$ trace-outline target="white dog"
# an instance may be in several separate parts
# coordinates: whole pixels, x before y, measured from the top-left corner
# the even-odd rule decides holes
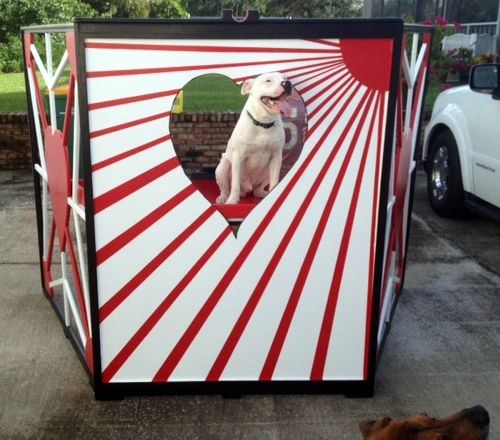
[[[216,180],[220,190],[220,194],[215,203],[237,204],[240,198],[252,192],[257,197],[264,197],[278,183],[282,159],[282,152],[285,141],[285,134],[281,118],[281,114],[289,115],[290,107],[286,101],[291,92],[291,83],[280,72],[262,74],[254,79],[247,79],[242,86],[241,93],[249,96],[235,127],[215,172]]]

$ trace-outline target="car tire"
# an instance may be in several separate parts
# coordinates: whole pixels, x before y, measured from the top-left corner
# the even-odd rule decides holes
[[[460,161],[456,142],[451,132],[447,130],[439,133],[430,145],[427,164],[427,193],[430,204],[432,208],[438,215],[448,218],[464,218],[470,216],[470,213],[465,206],[465,200],[462,179]]]

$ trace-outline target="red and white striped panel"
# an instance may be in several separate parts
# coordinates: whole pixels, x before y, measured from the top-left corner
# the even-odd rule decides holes
[[[366,380],[368,307],[372,293],[380,175],[390,77],[390,69],[376,69],[367,76],[354,60],[384,56],[383,63],[390,66],[392,51],[391,40],[364,40],[353,53],[353,45],[331,40],[123,40],[90,39],[86,41],[87,84],[93,177],[98,291],[103,382],[258,380]],[[193,78],[206,73],[222,73],[239,83],[248,77],[271,71],[286,72],[305,102],[308,115],[308,135],[300,157],[280,184],[250,212],[235,237],[226,221],[194,187],[181,168],[169,137],[169,115],[175,95]]]

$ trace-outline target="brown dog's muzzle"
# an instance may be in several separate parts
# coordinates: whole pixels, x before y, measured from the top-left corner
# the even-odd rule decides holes
[[[488,413],[484,407],[479,405],[471,408],[465,409],[449,417],[442,419],[435,419],[430,417],[425,414],[407,419],[394,421],[388,418],[377,421],[367,421],[361,422],[359,426],[365,440],[477,440],[484,440],[488,439],[490,418]]]
[[[482,433],[482,437],[480,437],[480,440],[486,440],[488,436],[489,432],[490,417],[488,412],[482,405],[478,405],[471,408],[463,410],[465,411],[464,418],[468,420]]]

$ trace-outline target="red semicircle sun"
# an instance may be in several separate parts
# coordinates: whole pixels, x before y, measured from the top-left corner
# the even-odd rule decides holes
[[[388,91],[390,86],[393,45],[392,39],[340,39],[341,50],[344,62],[351,73],[356,79],[368,88],[380,91]]]

